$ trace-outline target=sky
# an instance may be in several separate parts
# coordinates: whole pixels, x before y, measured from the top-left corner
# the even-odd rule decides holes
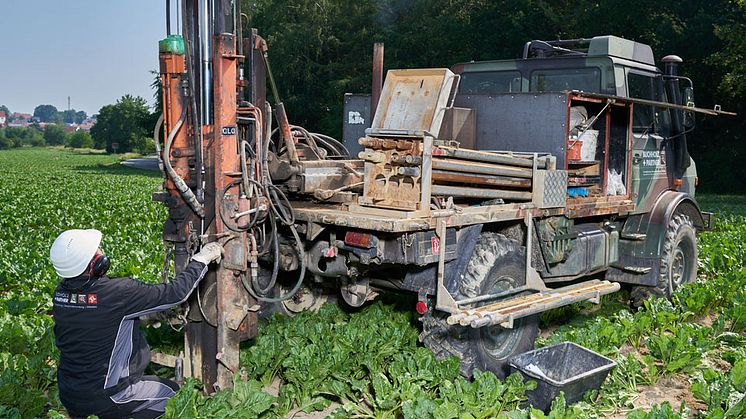
[[[153,91],[150,85],[153,80],[152,70],[158,70],[158,41],[165,37],[165,2],[161,0],[0,0],[0,105],[4,104],[13,112],[31,113],[38,104],[52,104],[60,110],[67,109],[67,99],[70,95],[72,108],[94,114],[104,105],[114,103],[125,94],[140,96],[153,104]]]

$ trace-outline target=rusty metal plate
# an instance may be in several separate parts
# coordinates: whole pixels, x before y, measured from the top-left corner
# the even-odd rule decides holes
[[[428,69],[390,70],[387,74],[380,100],[371,128],[386,130],[423,131],[429,132],[437,137],[439,132],[454,81],[456,77],[450,70],[443,68]]]

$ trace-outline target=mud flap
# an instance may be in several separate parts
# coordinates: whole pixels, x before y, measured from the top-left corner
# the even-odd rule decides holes
[[[444,285],[451,292],[455,292],[458,288],[461,273],[465,270],[469,260],[483,227],[482,223],[461,228],[458,232],[457,241],[457,258],[445,263]],[[432,264],[422,269],[413,269],[408,271],[402,284],[403,289],[420,293],[424,292],[428,295],[435,295],[436,291],[437,269],[437,264]]]

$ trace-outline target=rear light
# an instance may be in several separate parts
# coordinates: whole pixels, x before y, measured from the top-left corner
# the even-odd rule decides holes
[[[673,183],[675,184],[673,185],[677,187],[682,185],[683,184],[683,180],[681,179],[675,179]]]
[[[415,307],[418,314],[423,315],[425,314],[427,310],[427,306],[425,302],[421,301],[419,301],[416,303],[416,307]]]
[[[346,245],[365,248],[371,248],[371,235],[366,233],[347,231],[345,235],[344,241]]]
[[[695,187],[698,187],[699,180],[698,177],[699,176],[695,177]]]

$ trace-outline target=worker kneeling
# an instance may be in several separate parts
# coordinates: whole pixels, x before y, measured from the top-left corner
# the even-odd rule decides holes
[[[144,376],[144,371],[150,360],[150,350],[143,333],[139,328],[139,317],[169,308],[185,301],[206,273],[208,264],[221,258],[223,249],[218,243],[210,243],[194,256],[186,268],[170,283],[154,285],[147,284],[128,278],[110,278],[105,276],[110,260],[99,247],[102,234],[97,230],[68,230],[59,235],[50,249],[50,258],[56,271],[63,279],[55,291],[53,303],[56,343],[60,351],[58,378],[60,399],[72,416],[82,416],[152,418],[162,415],[168,400],[178,389],[178,383],[155,376]]]

